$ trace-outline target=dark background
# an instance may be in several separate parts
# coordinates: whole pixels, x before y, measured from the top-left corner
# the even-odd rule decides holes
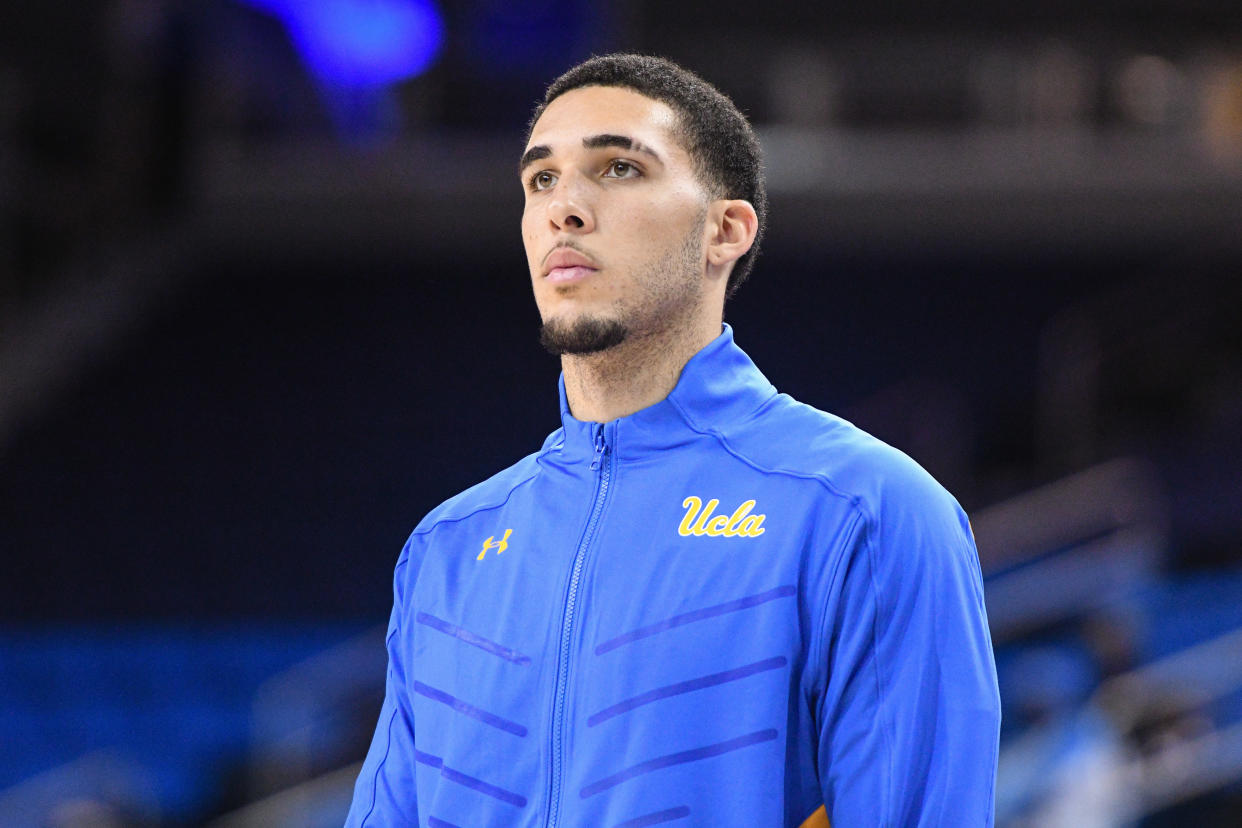
[[[753,118],[766,150],[772,205],[768,235],[754,274],[725,310],[738,340],[781,391],[848,418],[912,455],[958,496],[977,529],[1006,708],[998,823],[1055,825],[1062,810],[1113,824],[1232,824],[1242,765],[1242,669],[1236,635],[1242,616],[1242,9],[1230,2],[851,5],[495,2],[338,4],[321,37],[361,49],[346,10],[434,9],[442,26],[423,67],[373,77],[332,71],[299,26],[313,2],[10,2],[0,13],[0,603],[0,824],[200,824],[232,812],[235,824],[338,824],[378,706],[392,568],[407,532],[435,504],[533,451],[557,424],[556,361],[541,351],[518,229],[522,197],[515,169],[531,105],[555,75],[594,52],[633,50],[669,55],[720,86]],[[276,817],[270,796],[300,790],[305,809]],[[1170,744],[1192,758],[1169,773]],[[1105,780],[1092,798],[1074,778]]]

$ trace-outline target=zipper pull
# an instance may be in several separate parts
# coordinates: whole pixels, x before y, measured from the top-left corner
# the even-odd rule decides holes
[[[590,470],[596,470],[599,468],[607,448],[604,437],[604,428],[601,423],[597,432],[595,442],[595,450],[593,459],[590,465]]]

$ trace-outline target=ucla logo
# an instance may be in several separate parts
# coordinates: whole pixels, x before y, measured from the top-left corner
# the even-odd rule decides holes
[[[762,514],[749,514],[756,504],[754,499],[745,501],[730,515],[712,515],[719,503],[718,499],[710,499],[705,506],[700,498],[691,496],[684,500],[682,505],[687,511],[677,531],[682,536],[744,537],[757,537],[763,534],[765,530],[762,525],[766,515]]]
[[[503,536],[499,541],[495,541],[493,536],[489,536],[483,543],[482,551],[478,555],[476,559],[482,561],[488,549],[495,549],[497,554],[503,553],[507,548],[508,544],[507,542],[512,532],[512,529],[506,529]]]

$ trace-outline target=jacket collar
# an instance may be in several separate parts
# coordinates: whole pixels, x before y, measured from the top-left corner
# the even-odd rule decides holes
[[[674,389],[664,400],[630,415],[603,424],[604,439],[620,461],[639,459],[649,452],[670,449],[688,442],[704,432],[723,430],[729,425],[750,419],[777,391],[746,354],[734,342],[732,327],[725,323],[721,334],[687,362]],[[562,427],[562,435],[553,435],[552,446],[567,461],[590,460],[594,455],[599,423],[579,421],[569,412],[563,374],[558,381]]]

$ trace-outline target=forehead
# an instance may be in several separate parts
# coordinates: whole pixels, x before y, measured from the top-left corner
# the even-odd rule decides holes
[[[527,146],[548,145],[554,152],[574,145],[581,146],[581,139],[586,136],[605,134],[623,135],[665,150],[681,150],[674,138],[677,122],[677,115],[670,106],[627,88],[618,87],[588,86],[571,90],[553,100],[542,113],[531,131]]]

